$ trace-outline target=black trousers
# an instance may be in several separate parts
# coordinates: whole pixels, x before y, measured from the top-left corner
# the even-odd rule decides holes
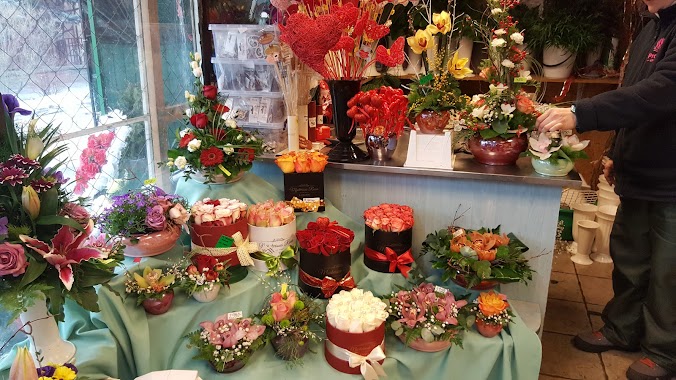
[[[605,325],[602,330],[605,337],[613,343],[627,349],[641,349],[645,355],[659,365],[671,371],[676,371],[676,202],[661,202],[622,198],[616,217],[610,239],[610,253],[614,261],[614,269],[612,277],[614,297],[606,306],[602,315]]]

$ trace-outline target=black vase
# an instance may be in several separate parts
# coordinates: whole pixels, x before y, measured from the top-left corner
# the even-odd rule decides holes
[[[340,142],[328,153],[328,160],[332,162],[358,162],[368,159],[368,154],[356,146],[352,141],[356,134],[357,126],[347,114],[348,109],[347,102],[360,91],[361,80],[328,80],[327,82],[332,100],[333,114],[333,120],[336,136]]]

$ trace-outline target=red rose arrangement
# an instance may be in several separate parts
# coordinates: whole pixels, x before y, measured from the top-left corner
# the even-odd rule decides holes
[[[350,118],[359,123],[363,130],[365,136],[371,135],[384,136],[400,136],[404,126],[408,121],[407,115],[408,111],[408,99],[403,93],[402,89],[394,89],[391,87],[382,87],[359,93],[349,100],[347,104],[349,108],[347,114]]]
[[[364,213],[365,224],[374,230],[381,230],[385,232],[401,232],[410,229],[414,225],[413,210],[411,207],[403,205],[391,204],[384,203],[367,209]]]
[[[230,277],[227,263],[219,262],[217,258],[205,255],[197,255],[191,258],[191,263],[186,267],[182,276],[180,287],[184,289],[189,295],[202,291],[211,291],[216,285],[228,285]]]
[[[296,234],[299,246],[308,252],[314,254],[320,254],[327,256],[348,250],[354,238],[354,232],[347,228],[341,226],[335,221],[331,221],[325,217],[319,217],[316,222],[310,222],[305,230],[299,231]]]

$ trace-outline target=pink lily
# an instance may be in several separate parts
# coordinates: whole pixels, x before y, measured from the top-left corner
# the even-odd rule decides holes
[[[42,256],[45,260],[59,271],[59,277],[68,291],[71,290],[74,280],[72,264],[78,264],[83,261],[89,260],[93,258],[104,258],[105,254],[97,249],[89,247],[80,247],[85,239],[91,234],[93,227],[93,221],[91,219],[85,228],[84,232],[74,234],[74,230],[67,226],[62,226],[58,231],[51,241],[52,246],[37,239],[24,235],[20,235],[20,239],[30,248]]]

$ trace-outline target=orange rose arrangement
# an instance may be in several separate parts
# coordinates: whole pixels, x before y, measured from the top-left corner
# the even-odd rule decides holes
[[[276,159],[275,162],[284,174],[293,173],[318,173],[323,171],[328,161],[328,156],[322,153],[315,151],[292,151],[281,156]]]
[[[509,308],[509,304],[507,301],[507,297],[503,294],[492,291],[481,293],[475,302],[478,304],[473,309],[476,319],[477,330],[483,335],[487,337],[491,337],[496,335],[513,320],[514,315]]]

